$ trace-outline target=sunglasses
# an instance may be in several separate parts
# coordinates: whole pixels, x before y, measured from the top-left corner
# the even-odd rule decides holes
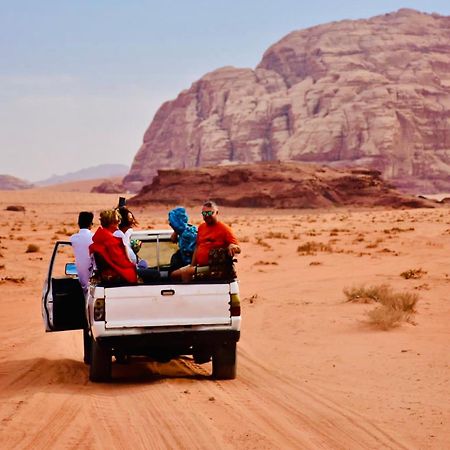
[[[215,213],[215,211],[202,211],[202,216],[205,217],[210,217],[214,215]]]

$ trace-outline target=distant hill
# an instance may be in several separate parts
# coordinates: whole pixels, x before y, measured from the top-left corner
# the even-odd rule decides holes
[[[9,175],[0,175],[0,190],[15,190],[28,189],[32,187],[33,187],[33,185],[26,181]]]
[[[69,182],[45,186],[39,186],[37,189],[44,191],[71,192],[96,192],[93,189],[105,182],[111,183],[114,185],[120,185],[123,178],[122,176],[120,177],[110,177],[106,178],[92,179],[76,181],[69,181]]]
[[[46,186],[77,181],[96,179],[124,177],[129,172],[129,167],[122,164],[103,164],[87,168],[61,175],[54,175],[47,179],[33,183],[37,186]]]

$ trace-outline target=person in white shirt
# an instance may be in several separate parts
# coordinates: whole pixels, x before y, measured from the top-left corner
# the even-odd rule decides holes
[[[74,253],[76,266],[79,280],[84,293],[86,294],[90,277],[92,272],[93,265],[93,261],[89,252],[89,246],[93,243],[92,238],[93,234],[91,230],[94,216],[92,212],[83,211],[79,213],[78,221],[78,225],[80,229],[78,233],[72,235],[70,239]]]
[[[128,257],[134,264],[138,263],[137,257],[135,253],[132,248],[130,238],[133,231],[133,227],[138,223],[133,214],[129,209],[124,206],[117,208],[120,218],[119,229],[114,232],[113,235],[121,238],[126,248]]]

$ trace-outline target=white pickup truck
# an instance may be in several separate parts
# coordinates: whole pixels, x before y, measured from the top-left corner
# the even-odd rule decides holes
[[[150,230],[133,232],[132,238],[141,240],[142,246],[138,256],[147,261],[150,267],[159,271],[160,278],[135,285],[111,285],[95,283],[92,278],[86,300],[78,281],[70,241],[56,241],[42,295],[42,314],[46,331],[51,332],[70,330],[83,330],[84,346],[84,361],[90,366],[89,377],[91,381],[107,381],[111,378],[113,357],[118,361],[129,359],[134,355],[147,356],[158,361],[168,361],[181,355],[192,355],[195,362],[201,364],[212,360],[212,376],[218,379],[232,379],[236,377],[236,344],[239,340],[241,319],[238,281],[234,278],[218,280],[195,280],[187,284],[170,280],[168,271],[171,257],[178,247],[170,241],[171,230]]]

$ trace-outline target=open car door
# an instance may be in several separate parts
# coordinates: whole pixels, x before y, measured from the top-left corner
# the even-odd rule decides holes
[[[73,262],[75,260],[70,241],[56,241],[49,266],[47,277],[44,285],[42,297],[42,314],[45,327],[47,332],[83,329],[87,327],[85,308],[85,298],[75,270]],[[71,271],[65,270],[72,267]]]

